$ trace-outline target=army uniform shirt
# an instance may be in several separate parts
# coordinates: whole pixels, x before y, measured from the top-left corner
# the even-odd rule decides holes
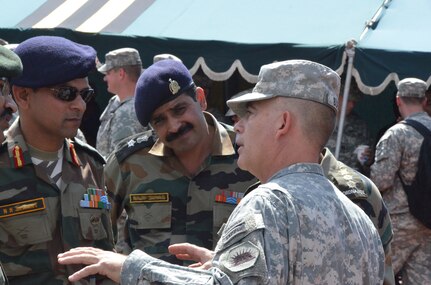
[[[343,163],[337,160],[329,150],[325,147],[323,159],[321,163],[325,176],[344,194],[353,202],[361,208],[371,220],[378,232],[385,251],[385,276],[384,285],[395,285],[394,273],[392,268],[391,255],[391,244],[393,237],[393,231],[389,212],[378,189],[374,183],[367,177],[347,166]]]
[[[354,204],[323,176],[322,168],[317,164],[294,164],[276,173],[271,179],[246,195],[234,211],[223,229],[220,239],[216,247],[211,269],[207,271],[180,267],[162,262],[136,250],[128,257],[123,265],[121,276],[122,284],[307,284],[382,284],[384,271],[384,257],[383,248],[377,231],[369,219],[361,209]]]
[[[126,209],[128,216],[126,229],[131,249],[140,249],[153,256],[167,260],[171,262],[182,264],[179,260],[168,254],[167,247],[171,244],[182,242],[188,242],[211,249],[216,243],[218,231],[221,227],[242,197],[242,193],[257,180],[250,174],[237,168],[237,156],[232,142],[235,135],[231,126],[222,126],[211,114],[204,112],[207,122],[215,127],[214,141],[211,154],[202,164],[199,171],[192,177],[188,177],[184,168],[171,150],[165,147],[160,141],[154,142],[154,133],[150,130],[132,138],[110,157],[105,168],[105,179],[109,193],[113,195],[113,221],[117,220],[123,209]]]
[[[365,122],[358,116],[352,112],[351,114],[345,117],[342,139],[341,140],[340,150],[338,159],[342,162],[356,170],[361,170],[360,164],[357,158],[357,154],[355,153],[355,149],[360,145],[370,145],[371,141],[369,135],[367,126]],[[328,141],[326,146],[330,149],[332,153],[335,153],[337,137],[338,133],[338,123],[337,125]]]
[[[107,250],[113,250],[113,238],[109,210],[100,205],[92,208],[81,206],[81,200],[85,200],[85,195],[89,189],[103,189],[103,159],[96,150],[78,140],[74,142],[68,139],[64,141],[61,164],[60,180],[54,179],[49,173],[48,167],[33,163],[34,159],[31,155],[29,146],[25,142],[17,120],[10,128],[0,150],[0,258],[10,284],[15,285],[39,284],[48,285],[62,285],[71,284],[66,278],[82,266],[63,266],[58,264],[57,255],[72,248],[80,246],[92,246]],[[106,280],[99,280],[96,284],[114,284]],[[95,284],[84,280],[73,284]]]
[[[106,158],[114,151],[116,144],[123,139],[130,136],[148,130],[139,123],[135,113],[134,100],[134,96],[129,97],[120,103],[118,95],[114,95],[109,101],[108,104],[100,118],[100,126],[97,135],[96,149]]]
[[[427,228],[419,221],[410,214],[406,195],[397,172],[399,173],[405,184],[409,185],[413,182],[417,171],[417,165],[419,157],[419,153],[423,138],[413,127],[398,123],[388,129],[379,141],[376,148],[375,162],[371,167],[371,178],[380,190],[390,212],[394,230],[393,255],[393,264],[395,272],[399,271],[406,261],[410,258],[416,260],[414,264],[410,264],[410,267],[417,269],[416,275],[405,278],[412,278],[414,284],[431,284],[431,230]],[[424,112],[419,112],[411,115],[404,119],[411,119],[419,122],[431,130],[431,118]]]

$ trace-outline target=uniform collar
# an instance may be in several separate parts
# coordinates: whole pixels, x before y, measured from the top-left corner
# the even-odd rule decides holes
[[[6,138],[3,144],[7,144],[8,154],[9,154],[10,162],[11,167],[16,168],[20,168],[32,163],[31,157],[27,143],[25,141],[24,137],[20,128],[20,121],[18,118],[7,131],[6,134]],[[64,139],[64,149],[66,150],[65,155],[66,160],[76,166],[82,165],[76,153],[73,140],[68,139]]]
[[[203,112],[205,117],[205,119],[208,125],[214,126],[215,131],[211,154],[214,156],[226,156],[235,154],[234,147],[228,133],[224,127],[217,121],[213,115],[207,112]],[[158,156],[174,156],[172,149],[166,147],[158,138],[156,142],[148,153]]]

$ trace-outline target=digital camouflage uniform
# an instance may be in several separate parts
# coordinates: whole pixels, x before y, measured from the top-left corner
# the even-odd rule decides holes
[[[108,104],[100,118],[101,123],[97,135],[96,149],[106,158],[114,151],[116,144],[120,142],[123,139],[135,134],[148,130],[140,124],[136,117],[134,102],[134,95],[120,102],[118,95],[114,95],[109,101]]]
[[[383,248],[377,232],[369,219],[361,209],[354,204],[323,176],[322,168],[316,164],[294,164],[276,173],[269,181],[248,194],[235,209],[224,228],[216,248],[212,268],[206,271],[180,267],[157,260],[140,251],[135,251],[128,257],[123,265],[121,277],[122,284],[278,284],[382,284],[384,271],[384,257]]]
[[[386,131],[378,143],[376,149],[375,162],[371,168],[371,178],[382,192],[383,197],[390,212],[394,230],[394,240],[392,244],[394,272],[399,272],[404,265],[403,280],[403,284],[431,284],[431,229],[427,228],[420,222],[410,214],[407,198],[400,180],[397,174],[398,170],[404,182],[408,185],[412,183],[416,174],[420,147],[424,138],[412,127],[402,124],[396,124]],[[404,119],[411,119],[420,122],[431,130],[431,118],[424,112],[419,112],[411,115]]]
[[[0,262],[0,285],[5,285],[7,281],[6,275],[5,275],[2,264]]]
[[[91,246],[109,250],[113,249],[112,228],[108,209],[80,208],[80,202],[88,188],[103,188],[103,166],[104,160],[93,148],[78,141],[73,142],[66,138],[64,148],[62,171],[63,186],[59,189],[48,174],[47,169],[33,163],[26,143],[19,127],[19,121],[16,121],[7,132],[7,136],[0,150],[0,258],[10,283],[16,285],[38,284],[45,285],[60,285],[71,284],[67,280],[68,276],[81,267],[77,266],[62,266],[57,263],[57,255],[72,248],[80,246]],[[112,284],[109,280],[101,281],[96,284]],[[85,280],[73,284],[91,284]]]
[[[385,276],[384,285],[395,285],[394,273],[392,268],[391,255],[391,244],[393,237],[393,231],[389,212],[378,189],[374,183],[367,177],[347,166],[343,163],[337,160],[329,150],[325,147],[321,164],[325,176],[344,194],[364,211],[371,220],[378,232],[385,251]]]
[[[357,158],[357,154],[355,153],[355,149],[360,145],[371,145],[371,141],[369,136],[368,129],[366,123],[358,116],[353,112],[345,117],[343,132],[341,142],[339,155],[338,160],[342,162],[356,170],[361,170],[360,164]],[[335,153],[337,137],[338,133],[338,125],[337,125],[328,141],[329,142],[325,145],[332,151],[330,152]]]
[[[240,170],[237,166],[237,155],[233,146],[234,132],[231,126],[223,126],[210,114],[205,112],[205,117],[209,125],[213,125],[215,130],[212,154],[202,164],[199,172],[193,177],[186,176],[184,168],[170,149],[165,148],[160,141],[154,142],[154,132],[148,131],[130,138],[115,154],[109,157],[105,170],[105,178],[108,191],[113,197],[113,221],[117,220],[124,207],[128,215],[127,226],[131,249],[141,249],[153,256],[176,263],[182,264],[183,262],[168,254],[167,247],[171,244],[182,242],[187,242],[212,249],[216,242],[217,232],[227,219],[244,192],[256,179],[247,172]]]

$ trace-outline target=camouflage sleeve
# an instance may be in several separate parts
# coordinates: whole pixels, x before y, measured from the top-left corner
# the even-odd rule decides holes
[[[371,167],[371,178],[381,192],[382,192],[393,187],[394,179],[399,168],[401,162],[402,148],[402,142],[399,140],[403,137],[398,128],[394,126],[388,130],[386,132],[379,141],[376,147],[375,160],[374,164]]]
[[[112,145],[110,151],[114,150],[116,145],[122,140],[130,136],[148,130],[139,123],[135,113],[134,100],[132,99],[126,102],[119,107],[113,115],[111,122],[111,141]]]
[[[114,236],[117,236],[117,221],[121,214],[124,208],[121,201],[124,201],[124,197],[126,194],[126,190],[125,183],[123,183],[123,178],[118,161],[114,153],[109,156],[104,169],[104,180],[110,201],[112,206],[111,211],[111,217],[113,228]]]

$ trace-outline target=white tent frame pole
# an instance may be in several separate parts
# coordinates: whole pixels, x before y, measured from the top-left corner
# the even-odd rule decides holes
[[[341,112],[339,118],[337,138],[336,143],[335,156],[338,160],[341,146],[341,140],[343,133],[344,124],[349,93],[351,81],[353,65],[353,62],[355,54],[355,49],[356,41],[352,40],[346,43],[345,51],[347,55],[348,59],[347,71],[345,81],[343,95],[343,101],[341,107]]]

